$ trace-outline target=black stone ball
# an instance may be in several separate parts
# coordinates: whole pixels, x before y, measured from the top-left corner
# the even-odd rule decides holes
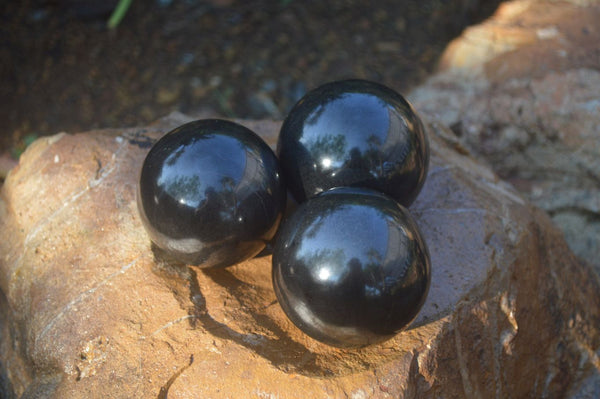
[[[281,306],[293,323],[308,335],[324,343],[339,347],[360,347],[387,340],[405,328],[415,318],[425,301],[430,283],[430,263],[427,247],[415,223],[405,208],[386,195],[369,189],[340,187],[324,192],[306,201],[287,219],[282,223],[274,249],[272,277],[276,295]]]
[[[151,239],[156,246],[178,261],[203,267],[226,267],[248,259],[261,252],[273,237],[280,223],[286,202],[286,190],[277,159],[274,153],[262,139],[249,129],[229,121],[210,119],[188,123],[168,133],[157,142],[148,153],[142,167],[138,191],[138,206],[142,221]]]
[[[363,80],[346,80],[326,84],[306,94],[293,108],[285,119],[280,132],[277,149],[288,187],[296,200],[300,202],[330,188],[342,186],[367,187],[386,193],[405,206],[409,206],[417,196],[425,180],[429,161],[429,148],[423,124],[410,104],[399,94],[386,86]]]

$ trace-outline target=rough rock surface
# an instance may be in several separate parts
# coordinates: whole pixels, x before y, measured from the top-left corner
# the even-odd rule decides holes
[[[533,203],[547,211],[563,231],[568,242],[575,253],[593,263],[600,273],[600,46],[600,3],[591,1],[541,1],[519,0],[503,3],[494,16],[484,23],[467,29],[462,36],[449,45],[442,59],[439,72],[411,94],[410,98],[417,108],[450,126],[455,134],[454,140],[479,158],[487,161],[502,178],[510,182]]]
[[[428,244],[432,260],[432,285],[427,302],[411,329],[382,344],[359,350],[341,350],[328,347],[305,336],[289,322],[276,302],[270,279],[270,256],[258,258],[227,269],[205,270],[156,261],[136,211],[135,192],[138,171],[150,144],[168,130],[184,122],[186,117],[175,115],[155,125],[139,129],[99,131],[76,135],[61,134],[34,142],[8,176],[0,194],[0,380],[6,397],[45,398],[118,398],[279,397],[284,398],[361,397],[495,397],[499,398],[584,396],[585,392],[598,392],[600,333],[600,284],[594,272],[573,255],[545,213],[531,206],[483,165],[446,144],[449,130],[435,123],[429,125],[432,161],[428,179],[412,210]],[[279,124],[272,122],[243,122],[273,143]]]

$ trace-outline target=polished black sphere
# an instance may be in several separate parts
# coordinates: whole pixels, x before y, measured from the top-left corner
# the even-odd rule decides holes
[[[359,347],[383,341],[392,337],[407,326],[416,316],[425,301],[430,283],[430,263],[427,248],[416,225],[405,208],[384,194],[363,188],[335,188],[312,198],[300,205],[294,214],[284,221],[279,231],[273,254],[273,284],[279,303],[292,322],[311,337],[330,345],[340,347]]]
[[[423,125],[413,108],[400,94],[385,86],[364,80],[345,80],[326,84],[306,94],[293,108],[283,123],[279,137],[277,150],[289,189],[299,203],[329,188],[344,186],[367,187],[386,193],[405,206],[409,206],[417,196],[424,182],[427,173],[429,158],[429,148]]]
[[[175,129],[163,137],[152,147],[142,166],[138,192],[138,206],[142,221],[152,241],[169,255],[179,261],[203,267],[223,267],[232,265],[252,257],[260,252],[273,237],[281,220],[286,201],[286,191],[276,156],[264,141],[249,129],[229,121],[213,119],[192,122]]]

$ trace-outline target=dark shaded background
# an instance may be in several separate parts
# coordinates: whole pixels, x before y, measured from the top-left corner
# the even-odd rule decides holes
[[[281,119],[305,91],[327,81],[351,77],[376,80],[404,92],[418,84],[435,68],[436,62],[447,43],[466,27],[490,16],[499,4],[499,0],[383,0],[375,2],[342,0],[322,1],[276,0],[135,0],[117,29],[108,31],[106,24],[117,0],[26,0],[1,2],[0,45],[0,121],[0,154],[8,149],[14,157],[35,137],[60,131],[75,132],[101,127],[121,127],[145,124],[176,110],[196,115],[206,115],[212,111],[226,117]]]

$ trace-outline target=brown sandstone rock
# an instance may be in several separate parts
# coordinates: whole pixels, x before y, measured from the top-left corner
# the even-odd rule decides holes
[[[426,186],[411,209],[429,245],[432,261],[432,285],[427,303],[411,329],[382,344],[359,350],[341,350],[328,347],[305,336],[290,323],[276,302],[270,279],[270,257],[257,258],[227,269],[213,271],[156,262],[136,210],[135,193],[138,171],[151,142],[187,119],[177,114],[148,128],[103,131],[43,138],[32,145],[9,175],[0,193],[0,335],[1,381],[8,397],[45,398],[126,398],[273,397],[290,398],[353,397],[448,397],[558,397],[581,393],[582,380],[595,389],[593,377],[600,368],[600,285],[595,274],[573,256],[545,214],[529,205],[485,167],[448,146],[443,138],[452,134],[438,123],[430,125],[432,162]],[[273,122],[244,122],[273,144],[279,125]]]
[[[547,211],[561,229],[574,252],[595,265],[600,273],[600,105],[600,3],[590,1],[534,1],[518,0],[503,3],[494,16],[480,25],[468,28],[462,36],[449,45],[440,63],[440,71],[409,96],[417,108],[450,126],[456,135],[452,139],[481,159],[486,160],[503,179],[507,180],[536,205]]]

